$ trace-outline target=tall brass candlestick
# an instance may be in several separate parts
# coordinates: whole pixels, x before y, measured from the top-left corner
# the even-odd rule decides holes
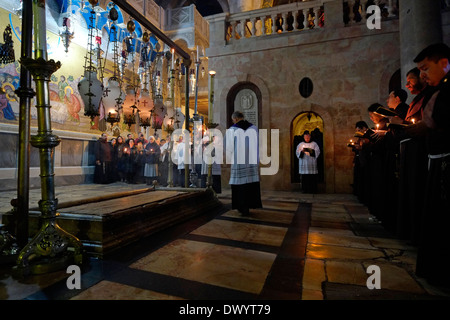
[[[31,73],[25,68],[21,68],[20,73],[20,86],[16,91],[20,97],[19,136],[18,168],[17,191],[17,212],[15,221],[16,227],[16,235],[18,247],[22,248],[28,243],[28,226],[29,194],[30,150],[29,141],[30,143],[30,122],[31,116],[30,112],[31,100],[34,95],[34,91],[31,86]],[[31,1],[25,1],[22,5],[22,31],[21,58],[32,58],[32,46],[33,10]]]
[[[173,131],[173,128],[171,128],[169,134],[169,139],[168,156],[168,177],[167,184],[168,182],[168,187],[173,187],[173,167],[172,160],[173,140],[171,136],[171,135]],[[175,111],[175,72],[173,64],[172,63],[171,76],[171,92],[172,108],[174,108],[174,113]]]
[[[210,123],[214,123],[213,116],[213,112],[214,112],[213,108],[214,102],[214,80],[216,72],[212,70],[210,72],[209,70],[210,80],[210,92],[208,110],[208,115],[209,121]]]
[[[210,80],[210,91],[208,109],[208,128],[210,129],[215,128],[213,116],[214,110],[213,111],[214,97],[214,80],[216,72],[212,70],[210,72],[209,70]],[[212,189],[212,164],[208,164],[207,185],[208,188]],[[209,139],[210,143],[213,143],[213,139],[211,131],[212,130],[208,130],[209,134]]]
[[[41,200],[39,201],[41,228],[29,243],[22,249],[17,260],[17,264],[24,274],[32,273],[37,274],[51,272],[68,266],[74,263],[78,264],[82,262],[82,246],[80,240],[60,228],[56,221],[57,215],[56,211],[58,201],[55,197],[54,176],[54,149],[60,142],[60,138],[52,134],[51,125],[49,83],[52,74],[60,68],[61,63],[53,60],[47,60],[46,28],[45,11],[45,0],[33,0],[35,55],[35,59],[29,58],[22,58],[20,62],[32,74],[36,89],[36,101],[38,129],[37,135],[31,137],[31,145],[39,149],[41,186]],[[69,246],[73,247],[73,251],[68,250]]]
[[[189,118],[190,120],[189,111],[189,78],[187,75],[185,78],[185,128],[189,133]],[[188,188],[189,184],[189,164],[185,162],[185,187]],[[184,63],[186,67],[186,70],[189,70],[190,65],[190,61],[184,59]],[[194,115],[195,117],[196,109],[195,111]]]

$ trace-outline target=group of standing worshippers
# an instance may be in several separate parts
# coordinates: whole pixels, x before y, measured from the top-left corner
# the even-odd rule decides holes
[[[105,184],[120,181],[133,184],[140,183],[145,183],[149,185],[157,184],[163,186],[167,186],[168,182],[169,169],[172,169],[172,186],[177,187],[185,187],[184,144],[181,135],[178,141],[174,142],[171,150],[170,145],[171,137],[158,141],[154,136],[150,136],[148,140],[144,138],[143,133],[140,133],[138,138],[134,139],[130,133],[125,141],[121,137],[113,138],[108,142],[106,133],[102,133],[95,145],[95,156],[96,162],[94,174],[94,183]],[[216,193],[221,193],[221,168],[220,164],[214,162],[211,166],[211,186]],[[203,158],[202,163],[196,167],[196,173],[200,177],[201,184],[197,187],[206,187],[209,173],[208,166]],[[212,143],[212,157],[217,150],[214,142],[217,138],[216,136],[211,142],[207,136],[199,146],[201,152]],[[193,171],[193,157],[189,168]],[[193,144],[187,147],[193,152]],[[176,160],[170,157],[174,156]]]
[[[356,144],[350,145],[355,153],[354,164],[354,192],[358,199],[367,206],[372,214],[396,237],[406,240],[417,248],[416,275],[426,279],[430,284],[441,287],[450,288],[450,274],[448,270],[450,263],[450,240],[447,234],[450,223],[450,55],[450,48],[445,44],[439,43],[428,46],[419,53],[414,60],[417,66],[408,72],[406,78],[406,87],[414,97],[407,109],[404,105],[405,95],[400,91],[392,92],[388,99],[388,109],[376,103],[368,108],[370,117],[375,126],[371,128],[362,120],[356,124]],[[394,102],[398,102],[399,109],[395,108]]]
[[[160,156],[161,156],[160,145],[152,135],[148,140],[144,138],[143,133],[140,133],[138,138],[134,139],[130,133],[125,141],[122,136],[115,137],[108,141],[107,133],[102,133],[95,145],[95,158],[94,183],[105,184],[121,181],[132,184],[141,183],[153,184],[155,180],[161,183],[159,165],[161,161]]]

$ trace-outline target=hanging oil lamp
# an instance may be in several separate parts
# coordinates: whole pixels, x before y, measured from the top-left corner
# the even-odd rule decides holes
[[[103,95],[102,99],[105,110],[109,110],[110,113],[114,110],[118,110],[118,114],[120,115],[125,94],[122,89],[119,67],[119,48],[116,22],[118,18],[118,14],[117,9],[113,5],[110,9],[109,14],[109,18],[112,22],[109,34],[109,43],[113,43],[113,55],[112,59],[113,63],[113,76],[108,79]]]
[[[90,17],[88,41],[87,52],[85,58],[84,75],[78,84],[78,90],[84,105],[85,110],[84,115],[90,117],[92,127],[94,124],[94,118],[100,115],[99,108],[103,93],[103,86],[97,77],[97,69],[93,63],[93,42],[96,14],[93,8],[96,4],[95,0],[91,0],[90,2],[92,6],[90,13]]]

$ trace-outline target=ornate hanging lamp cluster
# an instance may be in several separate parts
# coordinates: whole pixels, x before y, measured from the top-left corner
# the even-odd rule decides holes
[[[71,41],[74,36],[74,32],[71,31],[71,22],[69,17],[64,17],[63,20],[62,30],[60,33],[61,38],[65,49],[65,52],[68,53],[68,51],[70,44]]]
[[[87,50],[85,58],[84,75],[78,84],[78,90],[84,103],[85,108],[84,115],[91,118],[91,126],[94,126],[94,118],[100,115],[99,108],[103,93],[103,85],[97,77],[97,69],[94,65],[93,61],[94,49],[94,31],[96,24],[96,13],[94,9],[98,2],[97,0],[89,0],[90,5],[91,3],[88,30],[89,28]]]
[[[124,122],[130,130],[132,124],[136,124],[137,120],[136,118],[138,115],[137,99],[135,69],[135,25],[134,21],[130,19],[127,24],[127,29],[130,35],[125,38],[124,42],[126,46],[126,50],[123,51],[123,59],[127,65],[129,59],[132,67],[131,82],[127,86],[125,99],[123,103]],[[122,73],[125,74],[125,68]]]
[[[96,26],[96,17],[98,0],[89,0],[89,4],[84,7],[89,12],[88,40],[83,77],[79,83],[78,88],[85,107],[84,115],[91,118],[91,126],[94,126],[94,119],[102,114],[106,115],[105,120],[112,128],[121,121],[130,129],[133,124],[146,129],[150,127],[156,131],[162,129],[169,131],[182,127],[184,117],[180,107],[176,108],[173,96],[177,81],[179,83],[178,74],[181,78],[181,64],[175,62],[175,54],[174,50],[163,51],[158,41],[154,36],[145,31],[139,39],[137,35],[140,31],[131,17],[126,26],[127,35],[123,40],[119,40],[122,31],[118,24],[119,12],[116,4],[112,1],[107,5],[108,17],[108,40],[106,55],[111,54],[110,45],[112,49],[112,55],[108,61],[112,61],[112,68],[113,74],[103,85],[103,74],[107,61],[107,57],[102,61],[101,39]],[[67,37],[71,33],[69,16],[67,16]],[[127,82],[126,91],[123,90]],[[122,44],[123,50],[119,49]]]
[[[140,111],[139,115],[140,119],[140,126],[145,129],[151,126],[151,111],[154,107],[153,102],[150,96],[150,93],[148,89],[149,73],[149,60],[150,62],[149,53],[149,43],[150,37],[147,31],[142,36],[143,45],[141,49],[140,56],[140,61],[138,71],[141,81],[141,85],[140,94],[138,102],[139,109]],[[150,115],[146,118],[141,115],[143,114],[148,114]]]
[[[0,63],[3,64],[7,64],[11,63],[15,61],[15,59],[14,46],[13,48],[14,43],[12,39],[12,33],[11,26],[8,24],[3,34],[4,43],[0,43]]]
[[[61,6],[61,11],[66,11],[61,13],[60,17],[62,18],[62,26],[59,34],[61,38],[63,45],[65,49],[64,50],[66,54],[68,53],[70,44],[74,36],[74,33],[72,25],[72,12],[71,14],[72,6],[72,0],[67,0],[67,7],[64,6],[65,2],[64,0]]]
[[[110,27],[108,41],[107,52],[110,45],[113,45],[112,49],[113,57],[112,55],[113,67],[113,75],[108,80],[103,95],[103,105],[106,111],[108,109],[108,114],[106,121],[111,124],[111,129],[114,124],[120,122],[120,115],[122,108],[123,99],[125,95],[122,89],[119,67],[119,46],[117,25],[118,16],[118,12],[113,2],[109,6],[109,15],[108,15]]]

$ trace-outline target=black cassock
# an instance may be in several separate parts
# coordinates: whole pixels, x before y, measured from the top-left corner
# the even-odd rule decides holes
[[[450,239],[449,235],[450,227],[450,132],[449,128],[450,112],[450,86],[449,73],[442,80],[438,87],[438,91],[433,96],[424,111],[423,122],[427,123],[429,129],[426,137],[429,156],[429,169],[427,178],[422,225],[422,234],[418,251],[416,270],[417,276],[426,278],[429,283],[437,286],[450,287]]]
[[[425,146],[425,139],[420,138],[408,138],[401,141],[400,149],[399,195],[398,212],[396,235],[401,239],[409,240],[414,245],[418,245],[420,239],[421,217],[423,211],[424,201],[424,196],[428,166],[428,157]]]

